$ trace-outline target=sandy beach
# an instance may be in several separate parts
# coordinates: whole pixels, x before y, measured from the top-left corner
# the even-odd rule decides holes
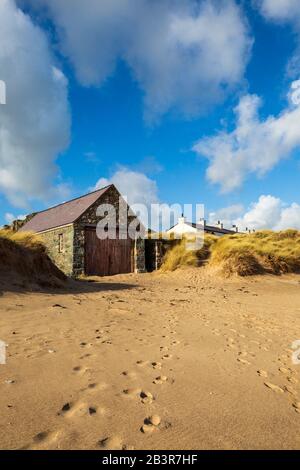
[[[7,343],[7,365],[0,365],[0,408],[1,412],[0,447],[4,449],[300,449],[300,366],[292,363],[292,343],[300,337],[300,276],[292,275],[279,277],[269,276],[225,280],[208,271],[190,268],[169,274],[121,275],[108,278],[94,278],[92,282],[79,282],[67,288],[44,292],[10,291],[4,290],[0,298],[0,338]]]

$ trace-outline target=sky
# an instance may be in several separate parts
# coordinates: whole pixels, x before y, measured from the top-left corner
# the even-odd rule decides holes
[[[0,225],[34,211],[39,211],[113,182],[130,203],[205,204],[205,218],[212,223],[222,219],[226,227],[236,223],[240,228],[273,229],[300,228],[300,0],[100,0],[0,0],[0,80],[6,84],[6,104],[0,104]]]

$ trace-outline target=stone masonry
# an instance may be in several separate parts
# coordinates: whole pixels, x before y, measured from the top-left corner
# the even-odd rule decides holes
[[[119,220],[119,202],[120,194],[113,185],[112,187],[81,215],[77,221],[70,225],[39,233],[43,239],[48,250],[49,255],[54,262],[63,272],[69,276],[77,277],[85,273],[85,226],[95,227],[102,217],[97,216],[96,212],[100,204],[109,204],[115,207],[117,220],[122,228],[126,220]],[[145,241],[141,238],[133,241],[134,247],[134,267],[136,272],[145,272]],[[133,214],[129,212],[128,219],[128,225],[136,218]]]

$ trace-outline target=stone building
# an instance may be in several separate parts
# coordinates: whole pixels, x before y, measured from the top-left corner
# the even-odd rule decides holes
[[[114,185],[110,185],[91,193],[37,213],[21,227],[19,231],[30,231],[38,233],[45,243],[49,255],[54,262],[66,275],[76,277],[80,275],[114,275],[114,274],[145,271],[145,240],[138,233],[133,240],[128,235],[128,224],[137,227],[137,234],[142,226]],[[101,239],[97,236],[96,229],[98,223],[107,219],[106,212],[97,215],[97,209],[103,205],[111,205],[115,210],[115,218],[117,222],[115,239],[107,238]]]

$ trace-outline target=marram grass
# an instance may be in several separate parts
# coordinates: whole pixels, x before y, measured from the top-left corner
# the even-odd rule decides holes
[[[208,266],[213,266],[219,268],[225,276],[237,275],[242,276],[246,276],[269,273],[269,274],[300,273],[300,232],[296,230],[288,230],[280,232],[264,231],[248,234],[240,234],[226,235],[222,237],[216,237],[209,235],[205,235],[204,247],[200,250],[191,252],[186,250],[186,242],[183,240],[166,254],[162,268],[163,271],[173,271],[178,268],[184,266],[201,266],[205,261]]]
[[[32,232],[15,232],[11,230],[0,229],[0,240],[9,240],[12,242],[32,250],[36,250],[45,251],[45,247],[41,238],[36,234]]]

